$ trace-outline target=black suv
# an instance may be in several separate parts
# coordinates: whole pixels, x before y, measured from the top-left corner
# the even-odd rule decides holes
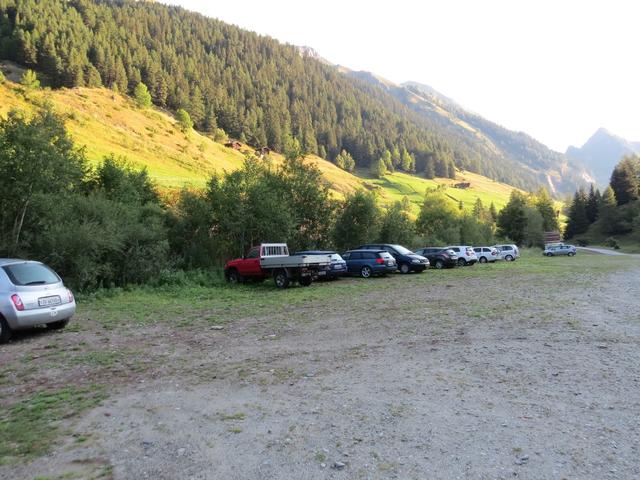
[[[429,260],[423,256],[419,255],[400,245],[390,244],[365,244],[367,245],[362,245],[357,249],[378,250],[383,250],[389,252],[396,260],[398,270],[402,273],[407,273],[414,271],[419,273],[422,272],[429,267]]]
[[[426,247],[416,251],[417,254],[422,255],[428,259],[431,264],[437,269],[457,267],[458,258],[454,251],[441,247]]]

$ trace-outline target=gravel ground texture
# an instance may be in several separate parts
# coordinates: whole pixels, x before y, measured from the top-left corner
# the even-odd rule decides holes
[[[8,409],[16,397],[42,389],[94,382],[101,384],[106,397],[99,405],[56,423],[61,432],[48,453],[0,462],[0,479],[50,478],[179,479],[631,479],[640,478],[640,262],[634,259],[607,269],[602,257],[594,256],[577,270],[561,271],[573,258],[536,259],[555,263],[559,271],[527,270],[526,262],[392,276],[385,279],[348,279],[310,286],[330,292],[366,282],[372,287],[354,289],[349,295],[329,295],[288,307],[284,296],[282,307],[249,315],[218,314],[219,324],[177,328],[162,322],[104,330],[97,319],[99,309],[77,319],[84,326],[59,333],[27,333],[0,348],[0,365],[5,365],[4,376],[0,375],[0,405]],[[46,351],[70,352],[79,344],[84,361],[68,360],[66,368],[57,368]],[[92,361],[91,352],[104,345],[117,354],[112,360]],[[36,366],[27,371],[17,363],[27,355]],[[282,294],[265,288],[256,290],[259,295]]]

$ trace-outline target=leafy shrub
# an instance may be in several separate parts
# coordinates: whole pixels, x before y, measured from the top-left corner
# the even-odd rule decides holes
[[[613,237],[608,237],[605,241],[605,246],[615,249],[620,249],[620,246],[617,240]]]

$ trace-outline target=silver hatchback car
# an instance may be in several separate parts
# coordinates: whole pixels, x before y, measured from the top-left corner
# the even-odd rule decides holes
[[[0,259],[0,343],[8,341],[13,330],[25,329],[38,325],[45,325],[49,328],[56,329],[64,328],[77,309],[74,297],[71,291],[65,287],[60,277],[49,267],[39,262],[13,259]]]

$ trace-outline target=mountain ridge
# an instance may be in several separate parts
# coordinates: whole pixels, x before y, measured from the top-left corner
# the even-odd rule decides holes
[[[408,81],[401,84],[395,84],[386,80],[371,72],[343,70],[344,74],[375,84],[388,91],[408,106],[455,134],[460,135],[486,155],[492,155],[497,159],[528,173],[542,184],[546,184],[551,192],[557,194],[569,192],[577,186],[594,182],[593,174],[579,162],[573,161],[564,154],[554,151],[524,132],[510,130],[467,109],[454,100],[446,96],[428,85],[413,81]]]
[[[640,142],[630,141],[601,126],[581,147],[569,146],[566,152],[567,156],[581,162],[593,171],[595,176],[595,182],[598,186],[603,187],[607,185],[609,181],[611,173],[616,164],[626,155],[640,154]]]

